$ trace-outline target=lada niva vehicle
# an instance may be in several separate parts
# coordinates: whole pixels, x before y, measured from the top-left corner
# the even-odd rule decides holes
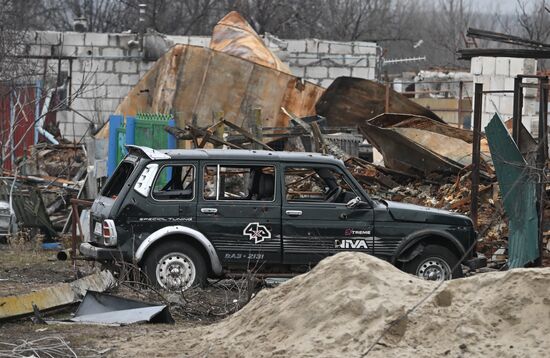
[[[125,260],[138,263],[151,281],[166,289],[183,290],[212,278],[254,270],[266,274],[295,274],[305,272],[325,257],[344,251],[364,252],[386,260],[405,271],[429,280],[444,280],[463,276],[461,264],[475,268],[483,265],[483,258],[477,258],[473,249],[477,236],[469,217],[447,211],[371,198],[347,170],[342,161],[326,155],[310,153],[206,149],[180,150],[154,150],[146,147],[128,146],[129,153],[120,164],[93,204],[91,211],[91,240],[80,245],[82,255],[101,261]]]

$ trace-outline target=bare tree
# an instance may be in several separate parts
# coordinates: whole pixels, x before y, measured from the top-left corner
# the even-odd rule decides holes
[[[543,42],[547,41],[550,36],[550,2],[543,0],[535,0],[537,1],[529,0],[517,0],[517,10],[516,15],[519,26],[523,34],[527,36],[531,40]]]
[[[91,32],[118,32],[128,30],[129,23],[134,23],[137,19],[138,11],[129,11],[128,6],[123,0],[41,0],[41,7],[49,12],[48,18],[43,19],[41,27],[49,29],[64,30],[73,30],[74,19],[81,18],[86,19],[87,25],[87,30]]]

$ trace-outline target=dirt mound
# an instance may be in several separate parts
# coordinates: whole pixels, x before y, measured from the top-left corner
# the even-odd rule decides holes
[[[221,322],[210,326],[169,333],[169,337],[151,337],[151,345],[135,345],[124,354],[143,353],[149,351],[159,353],[158,347],[163,346],[162,355],[181,354],[192,356],[235,357],[281,357],[292,356],[307,357],[362,356],[390,323],[402,315],[436,287],[437,283],[424,281],[402,272],[386,262],[364,254],[342,253],[324,260],[309,273],[290,280],[276,288],[262,291],[242,310]],[[508,272],[491,273],[445,283],[409,317],[394,325],[368,355],[374,357],[398,356],[402,357],[435,356],[542,356],[550,347],[550,341],[545,339],[550,333],[550,269],[521,269]]]

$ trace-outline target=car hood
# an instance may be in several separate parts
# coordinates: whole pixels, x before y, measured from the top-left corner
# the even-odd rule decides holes
[[[472,222],[470,218],[464,215],[444,210],[426,207],[417,205],[381,200],[381,201],[387,208],[391,216],[398,221],[416,222],[465,226],[472,226]]]

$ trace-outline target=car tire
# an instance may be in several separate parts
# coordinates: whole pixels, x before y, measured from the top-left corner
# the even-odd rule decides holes
[[[207,279],[207,270],[205,261],[200,252],[191,245],[184,242],[168,241],[153,248],[147,255],[144,261],[144,270],[148,278],[155,286],[174,291],[183,291],[195,286],[205,287]]]
[[[412,260],[404,264],[404,271],[424,279],[438,281],[463,277],[462,266],[458,265],[459,259],[452,251],[445,247],[437,245],[426,245],[422,252]],[[456,266],[455,270],[451,272],[452,268]]]

